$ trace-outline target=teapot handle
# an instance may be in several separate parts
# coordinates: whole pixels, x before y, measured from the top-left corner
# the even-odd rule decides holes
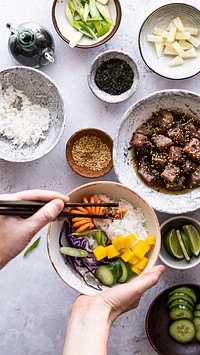
[[[6,26],[11,32],[12,33],[17,34],[19,30],[18,29],[13,27],[11,23],[7,23]]]

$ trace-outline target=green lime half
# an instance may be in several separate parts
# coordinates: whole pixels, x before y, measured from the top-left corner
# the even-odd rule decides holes
[[[190,247],[192,251],[192,253],[196,256],[198,256],[200,252],[200,235],[197,229],[192,225],[186,225],[182,227],[185,233],[188,237],[190,243]]]
[[[168,231],[164,237],[164,246],[167,252],[172,256],[178,259],[183,259],[184,257],[182,250],[179,243],[177,235],[175,229],[171,229],[173,230]]]
[[[185,258],[185,259],[189,261],[190,260],[190,256],[189,256],[183,241],[182,236],[180,230],[176,230],[176,232],[180,246],[182,250],[183,254]]]

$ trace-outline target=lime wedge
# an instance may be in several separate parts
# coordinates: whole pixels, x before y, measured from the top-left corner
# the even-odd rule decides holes
[[[200,235],[197,229],[192,225],[186,225],[182,227],[185,233],[188,237],[190,243],[190,247],[192,251],[192,253],[196,256],[198,256],[200,252]]]
[[[185,258],[185,259],[189,261],[190,260],[190,256],[189,256],[183,241],[182,236],[180,230],[176,230],[176,232],[180,246],[182,251]]]
[[[168,231],[164,237],[164,246],[167,252],[172,256],[178,259],[183,259],[184,257],[182,250],[179,243],[177,235],[175,229],[171,229],[173,230]]]
[[[180,231],[182,239],[183,242],[187,252],[190,257],[191,257],[193,253],[192,253],[190,240],[189,239],[188,235],[186,235],[182,230]]]

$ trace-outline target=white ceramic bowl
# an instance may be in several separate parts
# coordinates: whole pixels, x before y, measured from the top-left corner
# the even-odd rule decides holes
[[[96,47],[106,42],[111,39],[118,29],[121,21],[121,6],[119,0],[109,0],[108,6],[109,10],[113,23],[108,33],[96,39],[92,39],[85,36],[82,37],[80,41],[75,47],[88,49],[91,48]],[[52,18],[54,26],[58,34],[65,42],[69,43],[72,38],[73,38],[77,31],[70,25],[66,17],[65,12],[66,1],[70,0],[57,1],[59,0],[54,0],[52,8]]]
[[[147,36],[153,33],[154,27],[158,27],[164,29],[166,29],[171,21],[178,16],[181,18],[183,23],[185,27],[195,27],[200,29],[200,11],[196,8],[188,4],[182,3],[172,3],[160,7],[151,13],[146,19],[142,25],[140,30],[138,39],[140,52],[143,59],[147,66],[156,73],[164,77],[171,79],[185,79],[193,76],[200,72],[200,47],[197,48],[197,57],[195,58],[184,60],[183,65],[173,67],[169,67],[169,62],[175,57],[163,55],[158,59],[156,53],[153,43],[147,42]],[[196,38],[200,39],[200,31],[197,37]]]
[[[39,104],[50,111],[50,127],[47,132],[46,138],[40,141],[35,145],[19,147],[13,144],[12,141],[4,137],[0,136],[0,158],[12,162],[28,162],[36,160],[44,156],[54,148],[59,141],[63,132],[65,125],[65,111],[63,99],[59,89],[56,85],[47,75],[36,69],[20,66],[16,66],[0,70],[0,82],[3,87],[11,85],[16,89],[22,90],[25,95],[35,104]]]
[[[89,196],[100,193],[105,194],[110,197],[117,200],[124,199],[131,203],[135,207],[139,207],[141,208],[146,219],[146,226],[150,234],[154,234],[157,236],[156,243],[151,252],[148,264],[142,273],[138,276],[132,278],[129,282],[133,282],[139,278],[144,273],[151,269],[156,262],[160,251],[160,229],[158,220],[153,210],[144,199],[139,196],[136,192],[118,183],[112,182],[98,181],[100,182],[94,182],[83,185],[75,189],[68,194],[71,202],[76,202],[81,201],[83,196]],[[100,292],[86,285],[83,280],[79,278],[69,266],[65,264],[64,260],[59,251],[59,236],[62,225],[62,222],[57,221],[50,224],[48,229],[47,242],[49,256],[53,266],[60,277],[71,287],[81,293],[91,295]],[[101,287],[103,290],[107,289],[106,285]]]
[[[126,52],[113,50],[109,50],[98,55],[92,62],[88,72],[88,84],[91,90],[94,94],[97,97],[101,100],[105,102],[112,103],[118,103],[126,100],[130,98],[137,90],[139,85],[140,79],[139,71],[137,65],[131,56],[127,53]],[[103,91],[99,88],[95,82],[95,77],[97,69],[99,68],[101,64],[112,59],[116,59],[116,58],[124,61],[128,63],[132,70],[134,75],[133,79],[133,83],[129,90],[119,95],[112,95]]]
[[[121,122],[118,127],[114,140],[113,157],[113,164],[115,172],[119,181],[138,192],[154,209],[161,212],[173,214],[180,214],[197,210],[200,205],[200,187],[185,193],[162,193],[145,185],[138,175],[134,167],[130,146],[131,139],[133,134],[140,125],[149,118],[151,117],[152,113],[157,111],[162,108],[177,110],[178,109],[184,112],[191,113],[200,119],[200,95],[184,90],[167,90],[165,91],[159,91],[143,98],[132,105],[126,112],[123,117]]]
[[[162,223],[161,228],[160,226],[161,232],[161,248],[159,256],[162,262],[166,265],[174,269],[176,269],[183,270],[192,268],[200,264],[200,254],[198,257],[194,256],[193,255],[189,261],[188,262],[185,258],[179,260],[174,258],[170,255],[169,255],[165,249],[163,240],[165,235],[167,231],[173,229],[173,228],[178,229],[182,227],[183,225],[190,224],[194,225],[200,233],[200,222],[195,219],[188,216],[177,216],[169,219]]]

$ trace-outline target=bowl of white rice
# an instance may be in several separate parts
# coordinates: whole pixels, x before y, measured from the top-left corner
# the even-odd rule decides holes
[[[36,69],[20,66],[15,66],[0,71],[0,159],[12,162],[28,162],[36,160],[42,157],[52,150],[59,141],[63,132],[65,125],[65,112],[63,99],[59,89],[51,79],[47,75]]]
[[[155,244],[148,253],[149,262],[139,275],[132,275],[128,282],[133,282],[151,269],[156,264],[161,246],[161,241],[159,223],[155,212],[145,200],[133,190],[119,183],[106,181],[99,181],[86,184],[79,187],[68,193],[71,202],[78,202],[82,201],[83,197],[97,196],[101,198],[105,201],[115,202],[119,202],[119,208],[126,209],[127,211],[122,219],[93,219],[96,228],[101,228],[109,240],[111,241],[119,235],[125,237],[133,233],[137,238],[139,240],[144,240],[150,235],[155,235],[156,239]],[[77,291],[84,294],[91,295],[97,294],[99,291],[96,287],[96,280],[91,276],[88,283],[84,281],[65,260],[59,250],[60,246],[61,238],[59,238],[63,224],[61,221],[56,221],[50,224],[49,224],[47,236],[47,245],[49,257],[52,264],[57,273],[65,283]],[[108,287],[100,284],[100,291],[108,288]],[[65,244],[65,231],[62,237],[62,243]],[[81,274],[84,271],[80,269]]]

